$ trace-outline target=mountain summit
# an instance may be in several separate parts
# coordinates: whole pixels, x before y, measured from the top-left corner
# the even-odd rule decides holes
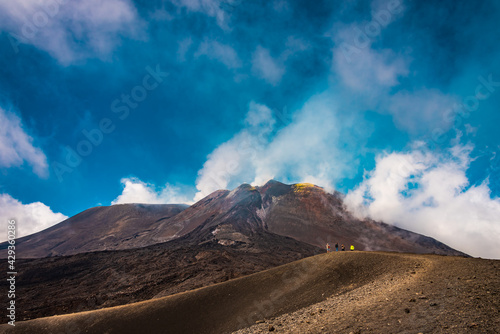
[[[344,206],[342,193],[330,194],[320,187],[306,183],[289,185],[272,180],[260,187],[254,187],[248,184],[243,184],[233,190],[218,190],[191,206],[179,205],[156,205],[128,204],[91,208],[46,230],[18,239],[17,244],[19,256],[25,258],[67,255],[95,251],[138,248],[175,240],[190,245],[214,243],[229,247],[251,248],[257,244],[279,242],[277,236],[289,238],[314,246],[324,248],[326,243],[335,244],[354,245],[357,250],[370,250],[459,255],[463,254],[431,238],[383,223],[367,219],[361,220],[354,217]],[[5,243],[0,246],[5,248]]]
[[[24,312],[21,319],[35,318],[120,305],[174,294],[245,276],[324,252],[326,243],[335,244],[354,245],[357,250],[373,250],[454,255],[465,255],[433,239],[379,222],[358,219],[345,209],[341,193],[331,194],[314,185],[303,183],[288,185],[275,181],[270,181],[260,188],[244,184],[231,191],[220,189],[191,206],[128,204],[91,208],[46,230],[17,240],[16,253],[20,258],[18,263],[23,269],[19,276],[19,288],[23,293],[16,303]],[[338,252],[345,255],[352,252]]]

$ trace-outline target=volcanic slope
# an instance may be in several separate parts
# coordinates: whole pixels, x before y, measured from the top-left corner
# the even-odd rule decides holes
[[[434,252],[453,255],[460,253],[432,239],[376,222],[357,220],[343,209],[341,195],[327,193],[320,188],[309,184],[287,185],[271,180],[263,187],[241,186],[232,191],[217,191],[190,207],[163,219],[166,211],[160,206],[127,205],[101,208],[96,212],[117,210],[122,213],[124,208],[149,212],[158,209],[148,222],[141,222],[140,217],[150,217],[135,213],[136,231],[130,224],[115,222],[106,215],[101,230],[106,235],[117,226],[125,226],[123,235],[138,235],[125,241],[130,242],[126,247],[117,239],[114,243],[130,249],[103,251],[27,260],[19,259],[17,263],[22,268],[15,283],[23,292],[16,301],[19,307],[19,320],[121,305],[169,295],[250,274],[319,253],[327,241],[351,242],[359,249],[376,249],[421,252]],[[79,231],[85,241],[80,249],[93,245],[113,248],[111,243],[100,244],[77,228],[85,228],[85,215],[78,216],[71,230],[65,222],[53,228],[70,233]],[[74,234],[66,242],[54,232],[53,239],[47,239],[47,245],[57,238],[63,242],[57,247],[39,248],[31,254],[41,254],[45,251],[61,251],[78,252],[81,241]],[[150,243],[154,244],[145,247],[131,248]],[[7,281],[0,282],[0,288],[7,285]],[[0,267],[7,271],[5,261]],[[171,241],[158,244],[164,238]],[[93,210],[86,210],[94,217]],[[174,205],[171,209],[182,210]],[[133,213],[125,219],[130,220]],[[0,300],[6,300],[5,294]]]
[[[272,330],[285,333],[362,333],[366,332],[385,333],[418,332],[449,333],[493,333],[500,328],[500,286],[499,261],[467,258],[396,253],[360,252],[334,252],[311,257],[244,277],[207,287],[149,301],[94,311],[38,319],[16,323],[16,328],[3,324],[0,329],[4,333],[53,333],[75,331],[90,333],[227,333],[240,329],[240,333],[268,332]]]
[[[182,240],[178,240],[137,249],[105,251],[36,259],[16,259],[16,267],[21,268],[16,276],[16,298],[17,320],[23,320],[62,314],[92,310],[131,303],[165,296],[205,286],[254,273],[319,253],[320,249],[293,239],[266,232],[251,237],[244,243],[224,246],[214,240],[194,245]],[[0,283],[0,291],[9,291],[9,282],[3,279]],[[10,302],[6,293],[0,296],[0,303],[6,305]],[[0,270],[8,272],[8,262],[4,261],[0,263]],[[9,321],[4,316],[0,324]]]
[[[133,248],[139,243],[135,239],[141,240],[152,229],[163,220],[176,215],[186,209],[189,205],[177,204],[120,204],[106,207],[95,207],[84,211],[58,224],[39,232],[16,240],[16,255],[20,258],[32,258],[74,254],[94,251]],[[0,244],[0,249],[7,249],[7,242]]]
[[[272,180],[261,187],[255,187],[245,184],[231,191],[221,190],[215,192],[189,207],[176,205],[153,206],[135,205],[103,207],[90,209],[51,228],[33,235],[18,239],[17,245],[19,256],[24,258],[74,254],[92,251],[137,248],[174,240],[181,240],[192,245],[215,241],[222,245],[246,244],[251,243],[249,238],[267,232],[292,238],[324,249],[327,242],[332,245],[337,242],[348,247],[352,244],[359,250],[371,250],[445,254],[450,255],[465,255],[431,238],[379,222],[366,219],[359,220],[346,210],[341,193],[329,194],[319,187],[311,184],[300,184],[288,185]],[[7,246],[5,242],[0,248]]]
[[[359,220],[346,210],[340,193],[331,194],[312,184],[300,184],[288,185],[272,180],[262,187],[254,187],[244,184],[232,191],[218,191],[163,223],[154,233],[158,241],[162,239],[162,231],[168,226],[178,226],[177,235],[188,235],[198,241],[214,238],[221,244],[231,244],[235,242],[245,243],[245,237],[263,231],[284,236],[322,248],[329,242],[333,248],[335,243],[344,244],[347,248],[352,244],[359,250],[395,251],[417,253],[431,253],[447,255],[465,255],[432,238],[428,237],[379,222],[368,220]],[[169,232],[163,236],[167,238],[172,234]]]
[[[265,221],[268,231],[293,238],[323,248],[327,242],[333,247],[334,243],[344,244],[346,249],[352,244],[358,250],[391,251],[417,253],[431,253],[447,255],[465,255],[432,238],[408,231],[397,227],[367,219],[361,220],[354,217],[345,207],[342,194],[336,192],[332,194],[326,192],[320,187],[306,183],[287,185],[271,180],[263,187],[258,190],[262,195],[262,208],[259,213],[260,217]]]

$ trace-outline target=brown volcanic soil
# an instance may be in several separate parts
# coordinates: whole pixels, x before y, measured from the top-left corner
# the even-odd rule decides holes
[[[35,258],[70,255],[94,251],[133,249],[166,242],[186,237],[202,242],[215,236],[223,243],[246,242],[253,233],[265,231],[291,238],[323,249],[327,243],[334,244],[354,245],[357,250],[386,251],[394,251],[414,253],[431,253],[447,255],[466,255],[431,238],[382,223],[367,219],[361,220],[356,218],[345,209],[341,193],[331,194],[312,184],[300,184],[288,185],[272,180],[262,187],[253,187],[245,183],[232,191],[224,190],[216,191],[189,207],[181,205],[157,205],[127,204],[93,208],[85,211],[41,232],[16,240],[16,254],[18,258]],[[0,250],[6,249],[8,244],[5,242],[0,245]],[[0,257],[5,256],[6,252],[0,252]]]
[[[21,258],[34,258],[63,255],[70,255],[87,252],[107,250],[126,249],[147,246],[141,243],[142,239],[148,237],[151,231],[167,219],[176,215],[186,209],[188,205],[178,204],[120,204],[116,205],[90,208],[60,223],[40,232],[20,238],[16,240],[16,257]],[[6,249],[9,243],[5,242],[0,244],[0,250]],[[7,251],[0,251],[0,257],[6,257]]]
[[[179,240],[134,250],[94,252],[61,257],[54,257],[38,259],[17,259],[16,296],[17,321],[47,316],[92,310],[131,303],[169,295],[205,286],[250,274],[297,260],[318,253],[319,249],[292,239],[267,233],[254,236],[256,242],[240,243],[225,247],[214,240],[209,240],[199,245],[189,240]],[[8,285],[6,280],[0,280],[0,304],[6,306]],[[7,261],[1,261],[0,268],[1,272],[7,272]],[[2,317],[1,323],[6,323],[8,318]]]
[[[291,313],[281,315],[233,333],[237,334],[269,332],[269,328],[273,327],[279,333],[433,333],[500,333],[500,260],[467,259],[459,257],[424,256],[407,254],[401,256],[410,257],[418,261],[414,266],[410,266],[398,275],[388,273],[364,286],[346,293],[337,293],[324,301]]]
[[[413,253],[428,253],[463,256],[464,254],[432,238],[380,222],[367,219],[361,220],[354,217],[345,207],[342,194],[336,192],[332,194],[326,192],[320,187],[305,183],[287,185],[274,181],[269,181],[264,187],[258,188],[262,195],[262,209],[260,214],[267,227],[268,231],[285,236],[323,248],[327,242],[333,247],[334,243],[343,244],[348,248],[352,243],[357,250],[382,251],[393,251]]]
[[[2,324],[0,331],[7,333],[49,333],[64,332],[109,333],[227,333],[260,321],[265,322],[243,330],[239,333],[253,333],[273,331],[287,333],[454,333],[496,333],[500,327],[500,261],[430,255],[364,252],[340,252],[319,255],[244,277],[203,288],[149,301],[95,311],[39,319],[18,323],[15,328]]]

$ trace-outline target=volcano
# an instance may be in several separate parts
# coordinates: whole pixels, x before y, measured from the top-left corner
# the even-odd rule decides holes
[[[273,180],[260,187],[244,184],[231,191],[220,189],[191,206],[128,204],[91,208],[44,231],[18,239],[16,243],[16,264],[21,269],[15,282],[22,294],[15,300],[20,312],[20,320],[105,308],[168,296],[245,276],[324,252],[326,243],[335,244],[354,245],[356,250],[370,250],[415,253],[431,253],[445,255],[466,255],[431,238],[376,221],[356,219],[344,206],[342,193],[327,193],[322,187],[304,183],[288,185]],[[0,270],[7,272],[7,260],[0,264]],[[0,288],[7,287],[8,281],[0,282]]]
[[[392,251],[418,253],[432,253],[446,255],[465,255],[432,238],[368,219],[361,220],[354,217],[345,207],[342,194],[336,192],[332,194],[317,186],[305,183],[288,185],[272,180],[260,187],[243,184],[232,191],[226,190],[216,191],[193,205],[161,205],[127,204],[91,208],[46,230],[17,240],[17,252],[20,258],[36,258],[77,254],[94,251],[134,249],[176,240],[181,241],[186,245],[199,245],[205,243],[217,243],[224,246],[236,246],[251,249],[253,244],[258,243],[270,235],[288,237],[313,246],[324,248],[327,243],[334,244],[354,245],[356,250]],[[3,243],[0,248],[6,248],[7,244]]]

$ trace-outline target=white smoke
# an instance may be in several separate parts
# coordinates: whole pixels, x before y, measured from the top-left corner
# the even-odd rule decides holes
[[[340,144],[350,142],[350,137],[338,126],[336,102],[325,95],[319,95],[310,99],[303,108],[295,113],[290,124],[277,123],[280,119],[268,107],[252,102],[247,115],[244,128],[229,140],[218,147],[211,153],[199,173],[196,186],[198,191],[194,200],[198,200],[216,190],[235,187],[244,182],[260,185],[271,179],[277,179],[284,182],[309,182],[319,184],[332,191],[335,181],[354,172],[357,166],[353,162],[352,154],[338,150]],[[344,124],[348,126],[349,121],[345,120]]]
[[[213,151],[209,156],[202,169],[198,173],[198,177],[196,187],[198,190],[194,200],[196,201],[219,189],[225,189],[231,186],[235,186],[244,182],[248,183],[252,182],[255,177],[255,164],[258,157],[262,155],[269,137],[274,129],[275,121],[271,110],[266,106],[251,102],[245,121],[245,127],[228,141],[222,144]]]
[[[368,217],[390,223],[409,230],[436,238],[450,246],[474,256],[500,259],[500,224],[500,198],[490,198],[491,192],[486,181],[478,185],[470,185],[466,173],[470,163],[471,146],[456,146],[441,154],[424,150],[417,145],[408,153],[388,153],[377,156],[375,169],[367,174],[364,181],[355,189],[347,194],[345,201],[348,207],[360,217]]]
[[[160,204],[190,204],[193,202],[185,196],[180,188],[167,183],[164,187],[160,188],[156,187],[155,185],[146,183],[136,178],[123,178],[121,182],[123,186],[123,191],[116,199],[111,202],[112,205],[118,204],[131,203]]]

